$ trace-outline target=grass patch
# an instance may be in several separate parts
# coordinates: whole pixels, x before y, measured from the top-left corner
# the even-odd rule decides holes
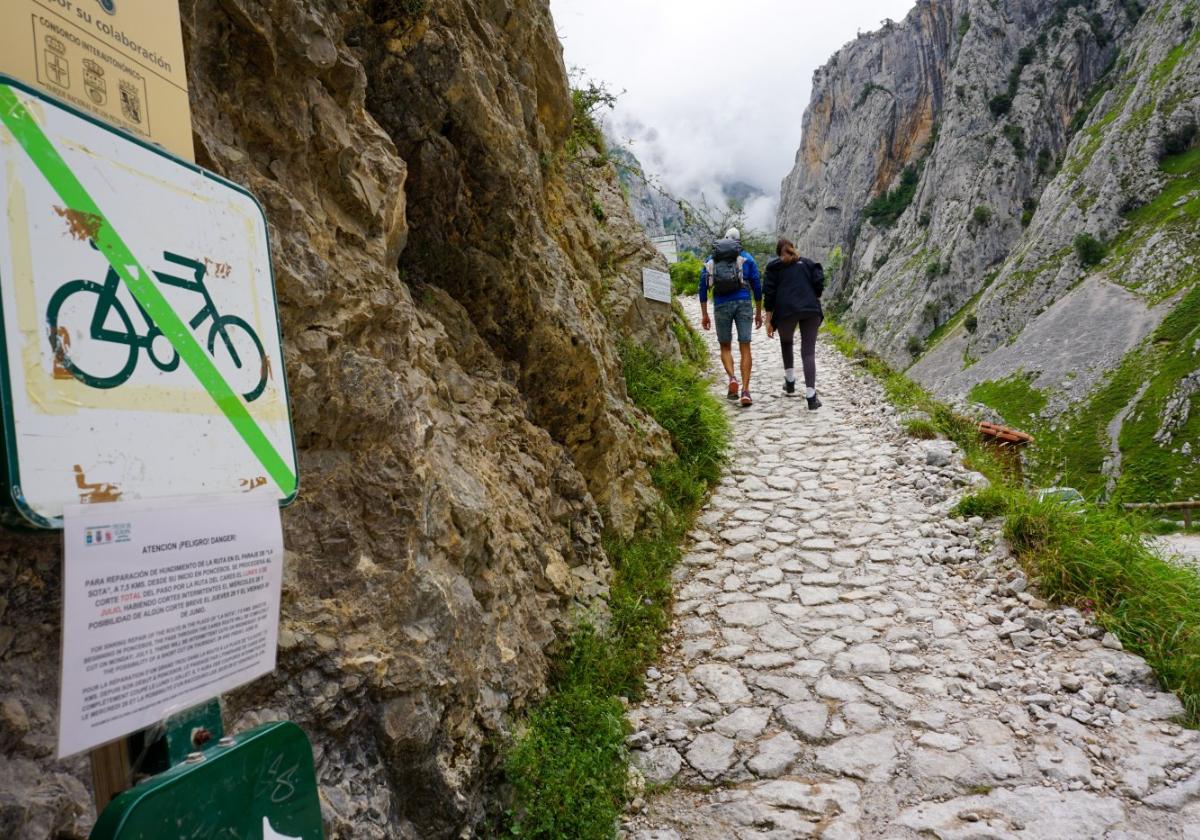
[[[938,430],[932,421],[921,418],[911,418],[904,421],[902,425],[909,436],[917,439],[930,440],[938,438]]]
[[[985,519],[989,519],[1006,514],[1009,508],[1009,500],[1010,492],[1001,486],[989,486],[962,498],[951,511],[952,515],[961,518],[968,518],[978,516]]]
[[[1022,375],[1014,375],[1005,379],[982,382],[972,387],[968,395],[970,400],[992,408],[1001,414],[1007,422],[1016,424],[1023,430],[1030,430],[1040,426],[1039,414],[1047,405],[1047,395],[1032,386],[1029,377]]]
[[[625,345],[621,352],[629,397],[670,433],[676,457],[652,468],[653,480],[663,499],[654,523],[631,539],[605,538],[605,548],[614,570],[609,599],[609,620],[602,625],[584,621],[573,635],[554,672],[550,695],[533,711],[507,751],[504,769],[515,798],[503,833],[507,837],[605,839],[613,837],[627,797],[626,725],[620,697],[635,699],[642,694],[644,671],[654,662],[670,620],[671,572],[680,558],[680,546],[698,508],[721,473],[729,440],[728,416],[712,394],[698,364],[672,362],[636,345]]]
[[[958,516],[1005,516],[1005,536],[1025,570],[1036,579],[1040,595],[1087,612],[1102,627],[1116,635],[1127,649],[1143,657],[1157,674],[1163,686],[1181,697],[1190,724],[1200,724],[1200,576],[1191,568],[1173,565],[1156,554],[1144,542],[1147,520],[1114,507],[1091,504],[1067,506],[1053,500],[1039,501],[1006,473],[994,459],[977,462],[982,448],[974,422],[960,417],[878,359],[865,352],[835,324],[828,331],[836,347],[878,379],[899,411],[921,408],[965,450],[967,462],[990,478],[991,485],[961,499],[952,512]],[[1161,339],[1193,340],[1200,326],[1194,306],[1200,309],[1200,297],[1179,308],[1158,328]],[[1021,384],[1009,382],[992,393],[1025,393]]]

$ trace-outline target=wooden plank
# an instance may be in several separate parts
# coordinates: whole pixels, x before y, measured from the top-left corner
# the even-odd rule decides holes
[[[89,754],[91,765],[94,797],[98,811],[102,811],[115,796],[132,786],[132,770],[129,754],[127,738],[93,749]]]

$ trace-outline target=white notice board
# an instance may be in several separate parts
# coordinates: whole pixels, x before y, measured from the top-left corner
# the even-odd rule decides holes
[[[115,740],[271,672],[275,668],[283,562],[283,546],[279,507],[273,498],[237,496],[178,500],[69,506],[65,512],[63,652],[58,753],[60,758]]]
[[[10,490],[16,507],[30,523],[59,528],[64,505],[237,492],[264,494],[287,503],[297,492],[296,462],[266,222],[260,205],[245,190],[79,113],[19,83],[0,77],[0,200],[6,212],[0,223],[0,304],[3,334],[0,375]]]
[[[667,273],[648,268],[643,268],[643,293],[645,298],[668,303],[672,302],[671,276]]]

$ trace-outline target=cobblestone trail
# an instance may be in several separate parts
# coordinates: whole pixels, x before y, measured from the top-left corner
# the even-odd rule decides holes
[[[624,834],[634,840],[743,840],[775,838],[1139,838],[1200,840],[1200,734],[1175,723],[1183,708],[1175,697],[1160,691],[1148,666],[1073,610],[1049,607],[1036,597],[1010,557],[995,522],[951,520],[947,509],[981,477],[966,470],[949,442],[907,439],[879,387],[823,343],[818,352],[822,410],[807,412],[802,397],[784,398],[777,343],[755,333],[756,405],[733,413],[735,460],[693,532],[677,577],[671,650],[659,669],[650,669],[646,699],[629,710],[634,763],[651,787],[624,823]]]

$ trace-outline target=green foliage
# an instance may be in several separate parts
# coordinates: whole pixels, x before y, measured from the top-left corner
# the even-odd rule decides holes
[[[983,204],[974,208],[972,215],[972,221],[976,226],[981,227],[988,225],[993,217],[993,213],[991,209]]]
[[[941,263],[937,260],[932,260],[925,266],[925,274],[927,278],[935,278],[941,274]]]
[[[988,102],[988,106],[991,113],[994,117],[998,118],[1009,113],[1012,103],[1012,97],[1005,93],[1001,93],[992,97]]]
[[[572,111],[571,132],[567,140],[566,149],[569,155],[576,157],[586,148],[591,148],[603,154],[605,150],[604,138],[596,118],[598,112],[605,109],[613,109],[619,96],[609,90],[605,84],[580,78],[578,71],[573,71],[573,82],[577,82],[581,85],[571,89]]]
[[[844,263],[845,257],[840,244],[831,250],[826,259],[823,266],[827,277],[832,279],[840,271]]]
[[[868,319],[864,316],[860,316],[854,323],[853,327],[855,334],[861,338],[866,332],[868,325]]]
[[[1037,208],[1037,203],[1035,199],[1031,198],[1027,198],[1023,203],[1021,222],[1022,227],[1028,227],[1032,220]]]
[[[873,199],[864,209],[864,216],[878,227],[888,227],[896,222],[912,202],[920,179],[920,164],[909,164],[902,172],[898,186]]]
[[[951,509],[951,515],[960,518],[967,518],[978,516],[984,519],[989,519],[1003,515],[1008,512],[1011,496],[1011,491],[1002,486],[991,485],[964,497]]]
[[[1019,426],[1025,430],[1036,428],[1040,422],[1039,415],[1046,406],[1049,399],[1045,393],[1032,387],[1029,377],[1022,375],[1014,375],[1004,379],[977,383],[967,395],[970,400],[995,409],[1008,422]]]
[[[957,29],[957,36],[960,41],[965,37],[971,26],[971,20],[969,12],[964,11],[958,22]]]
[[[975,313],[969,313],[964,320],[964,326],[968,333],[973,334],[976,332],[978,325],[977,317]]]
[[[614,569],[609,600],[610,619],[603,630],[586,621],[577,629],[555,671],[553,687],[548,697],[533,711],[506,751],[505,772],[514,794],[514,806],[508,815],[507,836],[519,838],[601,840],[613,837],[626,799],[626,726],[619,697],[639,698],[644,671],[654,660],[669,623],[671,571],[680,558],[680,544],[709,488],[719,477],[729,439],[728,419],[697,366],[664,359],[645,349],[628,344],[621,349],[628,395],[670,433],[676,457],[651,471],[663,500],[656,526],[642,529],[634,539],[605,538],[605,549]]]
[[[911,335],[906,342],[906,348],[910,355],[915,358],[923,352],[924,348],[924,343],[921,337],[916,335]]]
[[[1026,153],[1025,135],[1024,128],[1020,126],[1010,123],[1005,126],[1002,131],[1004,135],[1009,141],[1018,156],[1022,156]]]
[[[692,296],[698,294],[699,281],[704,262],[691,253],[680,254],[680,261],[670,266],[670,274],[673,294],[678,295]]]
[[[1015,494],[1004,532],[1024,567],[1037,578],[1039,591],[1050,598],[1094,614],[1094,621],[1115,634],[1127,649],[1145,658],[1165,686],[1179,695],[1192,722],[1200,718],[1200,576],[1192,569],[1167,562],[1145,546],[1140,520],[1112,508],[1089,506],[1074,508]]]
[[[1080,233],[1073,239],[1073,245],[1080,263],[1085,268],[1091,267],[1100,263],[1106,255],[1107,249],[1104,243],[1087,233]]]
[[[927,228],[931,222],[931,217],[928,212],[924,212],[919,215],[918,221],[918,225],[923,228]]]

